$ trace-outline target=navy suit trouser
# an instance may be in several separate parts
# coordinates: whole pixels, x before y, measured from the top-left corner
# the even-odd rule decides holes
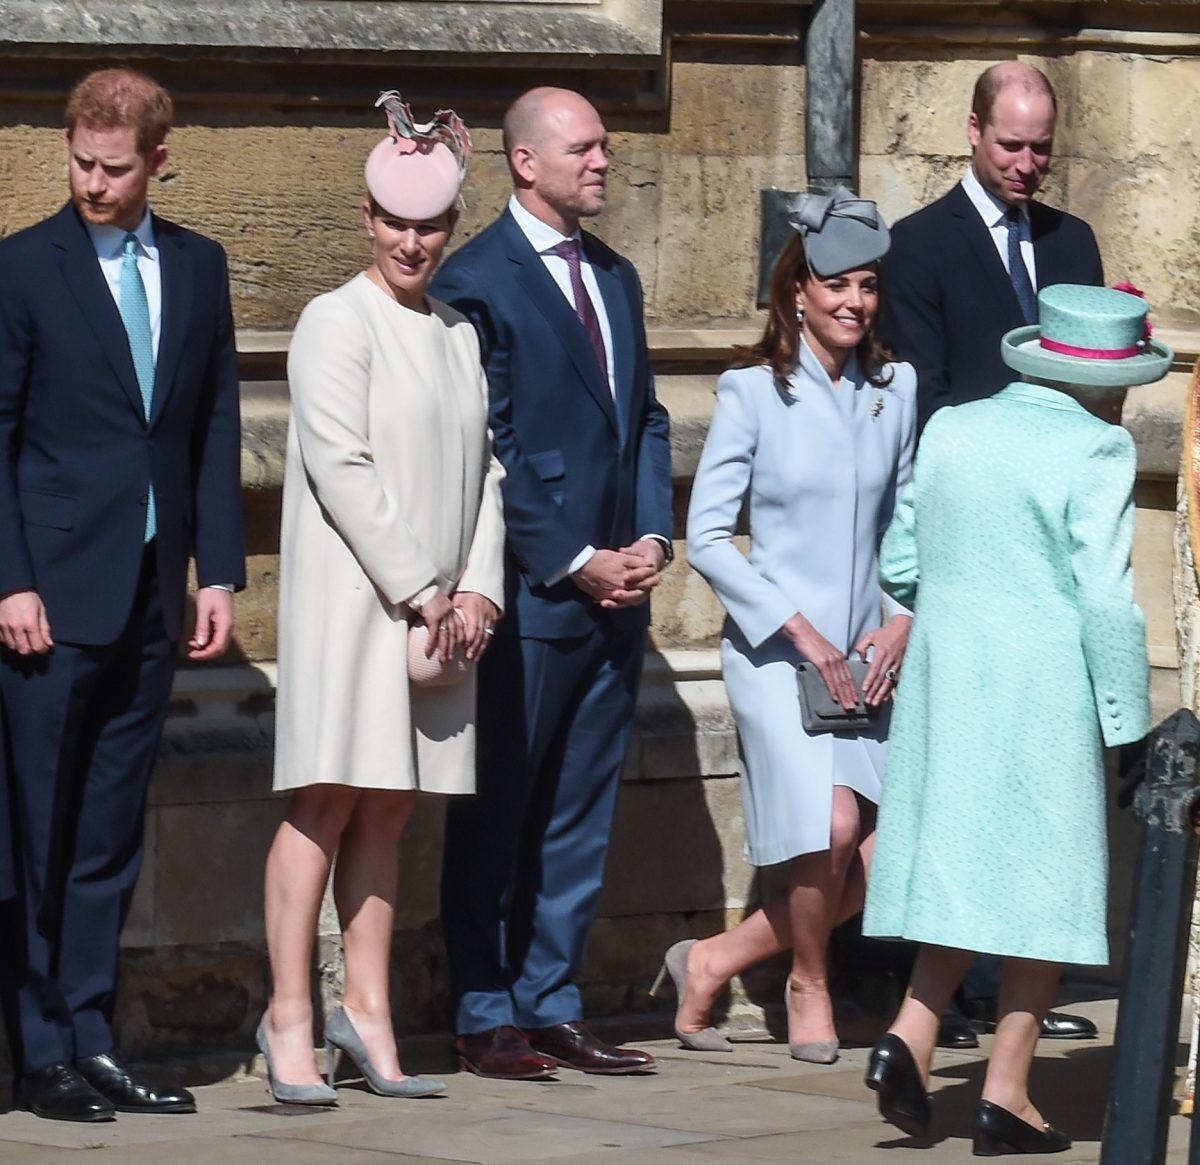
[[[12,793],[15,823],[18,895],[4,910],[2,994],[16,1071],[23,1072],[112,1050],[114,1043],[111,1025],[116,993],[118,943],[141,866],[145,799],[171,689],[176,654],[164,628],[153,553],[147,551],[130,617],[118,641],[100,647],[57,643],[48,655],[27,657],[0,651],[0,691],[7,731],[5,765]]]
[[[605,622],[587,636],[567,639],[536,639],[498,634],[479,666],[476,796],[452,799],[448,809],[442,893],[443,927],[456,1006],[455,1031],[464,1035],[507,1025],[534,1029],[582,1019],[582,1003],[574,980],[581,968],[600,893],[616,800],[632,729],[645,646],[645,629],[616,629]]]

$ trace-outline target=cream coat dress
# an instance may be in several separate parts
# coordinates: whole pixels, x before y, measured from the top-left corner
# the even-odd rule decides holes
[[[504,531],[499,490],[503,470],[492,454],[487,422],[487,391],[475,330],[462,314],[433,299],[429,316],[405,308],[363,274],[309,303],[295,328],[288,361],[292,414],[288,437],[281,537],[277,712],[274,788],[286,790],[322,782],[369,788],[465,793],[474,791],[475,678],[439,689],[409,690],[406,640],[413,611],[405,604],[432,586],[448,596],[459,590],[477,592],[502,605]]]

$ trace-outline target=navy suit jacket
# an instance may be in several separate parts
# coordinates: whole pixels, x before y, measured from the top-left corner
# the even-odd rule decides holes
[[[58,214],[0,242],[0,594],[32,588],[43,598],[54,639],[88,646],[115,642],[129,616],[138,585],[149,488],[153,481],[157,514],[157,563],[166,633],[177,641],[183,630],[187,562],[194,553],[199,582],[244,585],[237,364],[225,256],[218,244],[155,216],[153,222],[162,270],[162,319],[151,415],[147,424],[125,329],[83,222],[69,203]]]
[[[498,630],[535,637],[554,638],[584,635],[607,618],[626,626],[646,625],[649,606],[607,613],[568,579],[549,584],[587,544],[603,550],[618,548],[645,534],[672,535],[668,415],[655,396],[644,329],[642,292],[634,266],[593,236],[583,234],[583,249],[593,268],[611,327],[615,373],[615,401],[578,317],[509,212],[453,254],[436,277],[431,291],[471,318],[478,331],[489,383],[494,450],[507,472],[502,486],[507,533],[506,614]]]
[[[986,226],[960,183],[945,196],[895,224],[890,250],[882,262],[880,331],[884,339],[902,359],[914,365],[918,380],[918,423],[922,426],[937,408],[993,395],[1014,378],[1000,356],[1000,337],[1025,323],[1011,281]],[[1038,288],[1060,283],[1103,284],[1103,268],[1092,229],[1080,219],[1033,201],[1028,205]]]

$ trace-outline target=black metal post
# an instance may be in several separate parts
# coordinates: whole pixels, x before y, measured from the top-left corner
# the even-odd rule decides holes
[[[808,189],[824,193],[839,185],[855,186],[856,157],[854,128],[855,32],[855,0],[815,0],[805,28],[806,107],[805,130]],[[757,303],[763,307],[769,298],[770,275],[786,241],[792,236],[785,218],[796,192],[771,189],[761,191],[761,226]]]
[[[1133,810],[1145,825],[1133,897],[1130,941],[1126,955],[1115,1039],[1113,1076],[1105,1118],[1100,1165],[1161,1165],[1165,1160],[1189,923],[1194,896],[1198,844],[1194,828],[1198,794],[1197,773],[1200,762],[1200,723],[1188,709],[1179,709],[1155,730],[1148,748],[1146,779],[1137,791]],[[1191,1162],[1198,1161],[1193,1137]]]
[[[805,43],[806,81],[806,164],[810,189],[827,192],[840,183],[853,188],[855,180],[854,115],[855,47],[855,0],[817,0],[810,17]]]

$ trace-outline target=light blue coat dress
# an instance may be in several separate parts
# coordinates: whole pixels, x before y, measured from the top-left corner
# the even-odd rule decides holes
[[[719,379],[715,412],[694,482],[687,527],[689,561],[709,582],[728,612],[721,647],[724,678],[738,728],[743,758],[742,789],[748,861],[759,867],[829,848],[833,786],[840,783],[877,802],[887,741],[888,709],[869,733],[807,736],[801,723],[794,666],[802,659],[779,628],[799,611],[831,642],[848,653],[862,636],[902,607],[882,594],[877,574],[877,546],[890,520],[899,489],[909,478],[915,430],[915,377],[909,364],[890,365],[891,383],[880,389],[869,383],[852,357],[836,389],[810,349],[804,344],[785,399],[765,366],[728,371]],[[743,504],[747,507],[751,546],[747,556],[733,542]]]
[[[1000,955],[1081,964],[1107,963],[1106,906],[1107,850],[1103,748],[1137,740],[1149,731],[1149,678],[1143,616],[1134,602],[1131,566],[1135,450],[1128,432],[1094,417],[1072,398],[1051,388],[1015,382],[991,398],[938,411],[924,432],[912,482],[881,549],[883,585],[916,614],[900,680],[863,932]]]

